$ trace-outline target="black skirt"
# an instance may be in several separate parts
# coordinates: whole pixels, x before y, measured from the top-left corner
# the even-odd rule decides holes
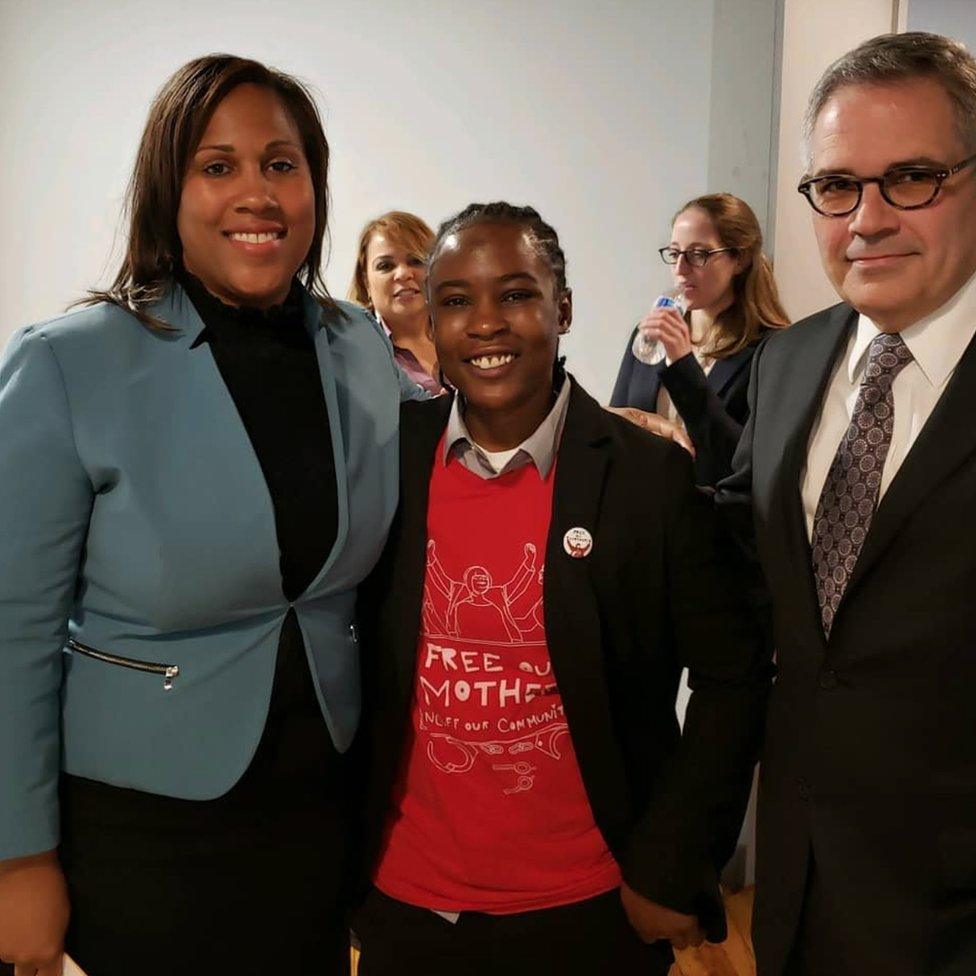
[[[260,745],[245,775],[226,795],[211,801],[189,801],[124,789],[72,776],[63,776],[61,857],[68,883],[72,912],[66,947],[89,976],[247,976],[280,973],[332,976],[349,972],[347,902],[354,854],[352,832],[357,791],[351,754],[339,755],[332,744],[314,692],[297,622],[292,611],[283,624],[270,710]]]

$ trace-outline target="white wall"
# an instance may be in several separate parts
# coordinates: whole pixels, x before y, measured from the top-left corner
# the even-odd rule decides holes
[[[166,76],[191,57],[217,49],[252,56],[302,76],[317,89],[334,153],[332,226],[334,243],[326,277],[334,294],[345,295],[356,236],[364,220],[394,206],[414,211],[435,223],[473,199],[503,198],[535,204],[563,237],[576,299],[576,322],[566,345],[571,367],[599,398],[607,398],[628,331],[667,278],[655,250],[667,240],[668,218],[681,201],[711,188],[762,196],[768,167],[769,99],[757,110],[749,99],[772,88],[764,13],[776,0],[542,0],[354,2],[350,0],[213,0],[207,5],[178,0],[4,0],[0,5],[0,117],[5,135],[4,175],[0,182],[0,269],[0,343],[19,325],[55,314],[93,282],[107,280],[122,195],[149,100]],[[733,37],[727,25],[748,26]],[[708,185],[719,173],[727,185]]]
[[[907,5],[907,28],[914,31],[919,30],[942,34],[953,38],[965,44],[971,52],[976,52],[976,2],[972,0],[909,0],[903,0]]]
[[[710,106],[708,185],[710,190],[727,190],[740,196],[750,204],[763,228],[767,253],[772,250],[773,135],[776,104],[777,14],[778,0],[715,0],[712,38],[712,84]]]
[[[819,77],[832,61],[864,40],[893,29],[893,0],[784,0],[775,232],[775,271],[784,305],[794,321],[837,302],[838,298],[822,270],[813,234],[810,208],[795,188],[803,174],[800,147],[801,122],[808,98]]]

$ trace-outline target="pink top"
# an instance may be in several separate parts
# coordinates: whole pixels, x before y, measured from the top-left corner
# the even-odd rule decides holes
[[[402,371],[414,382],[421,387],[429,394],[435,397],[443,394],[447,391],[441,384],[438,379],[428,374],[414,354],[409,350],[399,346],[394,342],[392,334],[385,322],[380,317],[379,321],[386,334],[390,339],[393,346],[394,356]]]

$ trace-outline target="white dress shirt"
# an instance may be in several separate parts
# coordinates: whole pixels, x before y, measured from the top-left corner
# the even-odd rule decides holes
[[[892,439],[883,470],[879,494],[880,501],[936,405],[966,348],[976,332],[976,278],[975,274],[948,302],[935,312],[901,331],[901,335],[913,358],[895,377],[892,387],[894,410]],[[831,464],[851,418],[867,361],[868,347],[881,330],[862,313],[844,354],[839,357],[825,394],[820,413],[813,426],[808,444],[806,466],[801,475],[801,488],[808,538],[812,537],[815,512]]]

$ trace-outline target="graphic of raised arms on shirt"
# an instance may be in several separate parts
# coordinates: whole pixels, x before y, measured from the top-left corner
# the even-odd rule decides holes
[[[438,559],[435,540],[430,540],[427,545],[427,577],[430,584],[425,590],[423,613],[424,626],[428,635],[457,637],[463,632],[466,637],[505,643],[521,643],[529,631],[538,627],[538,607],[534,606],[525,614],[517,619],[514,612],[516,602],[528,587],[536,572],[537,549],[532,542],[523,545],[523,559],[510,580],[502,584],[496,584],[487,568],[477,565],[466,567],[460,581],[450,577]],[[434,606],[434,599],[439,595],[444,599],[436,601],[443,606]]]

